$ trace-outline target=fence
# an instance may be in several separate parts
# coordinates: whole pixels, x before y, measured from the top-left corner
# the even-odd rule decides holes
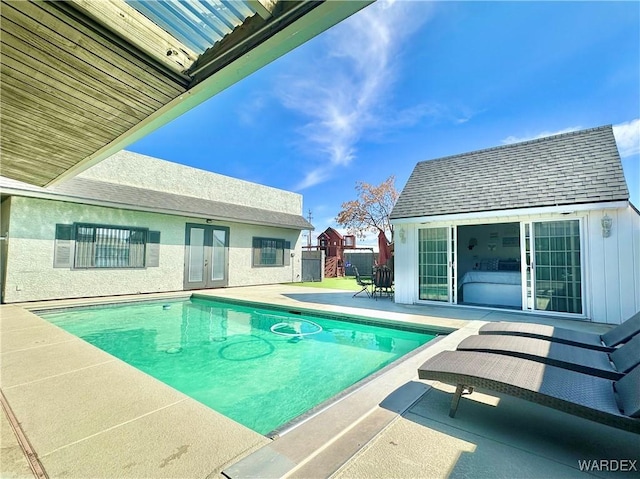
[[[302,274],[301,279],[303,282],[322,281],[324,274],[324,251],[302,251]]]
[[[371,274],[373,268],[375,256],[378,256],[369,251],[363,252],[353,252],[345,251],[345,272],[346,276],[355,276],[354,266],[358,269],[359,273],[366,276]]]

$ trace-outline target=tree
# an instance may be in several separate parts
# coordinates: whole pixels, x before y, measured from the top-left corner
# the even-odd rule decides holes
[[[389,240],[393,241],[393,229],[389,217],[398,197],[398,193],[395,188],[395,176],[393,175],[379,185],[375,186],[361,181],[357,182],[355,188],[359,199],[345,202],[341,204],[342,209],[336,218],[337,223],[348,230],[350,234],[354,234],[363,239],[367,232],[379,233],[383,231]]]

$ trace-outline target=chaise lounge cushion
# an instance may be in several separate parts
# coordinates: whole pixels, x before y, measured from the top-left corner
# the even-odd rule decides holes
[[[535,338],[504,335],[473,335],[463,340],[458,346],[457,350],[481,351],[507,355],[531,360],[559,367],[614,380],[622,378],[624,374],[640,363],[640,335],[636,336],[630,341],[611,353]]]
[[[581,347],[606,351],[613,351],[615,347],[627,341],[640,332],[640,311],[623,323],[613,328],[605,334],[601,335],[541,324],[513,322],[498,322],[485,324],[479,329],[479,334],[496,334],[532,337]]]
[[[640,434],[640,419],[627,415],[626,410],[636,414],[637,398],[637,383],[623,381],[615,395],[614,389],[615,381],[556,367],[525,359],[491,353],[470,351],[443,351],[425,362],[418,370],[420,379],[435,380],[450,384],[458,385],[457,392],[463,390],[462,386],[485,389],[506,394],[560,410],[584,418]],[[640,372],[640,366],[636,366],[629,374],[633,380]],[[454,396],[451,416],[455,414],[459,397]]]
[[[634,418],[640,418],[640,368],[636,367],[623,378],[615,383],[615,388],[620,409],[624,412],[624,414]]]

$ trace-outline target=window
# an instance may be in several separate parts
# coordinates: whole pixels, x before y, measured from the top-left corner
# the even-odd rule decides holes
[[[280,239],[253,237],[253,266],[283,266],[289,264],[290,246],[290,242]]]
[[[75,224],[75,257],[74,266],[79,269],[90,268],[145,268],[145,250],[148,234],[147,229],[84,224]]]

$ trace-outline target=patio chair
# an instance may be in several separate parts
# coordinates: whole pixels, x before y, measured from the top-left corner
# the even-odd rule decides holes
[[[363,292],[366,292],[367,296],[367,297],[371,298],[371,293],[369,292],[369,288],[372,284],[372,282],[370,281],[364,280],[360,275],[358,269],[354,265],[353,269],[355,274],[357,284],[362,288],[362,289],[353,295],[354,298]]]
[[[374,273],[373,280],[374,284],[373,293],[372,293],[375,299],[383,294],[385,294],[390,297],[393,293],[392,287],[393,285],[393,271],[385,266],[376,268]]]
[[[475,387],[509,395],[549,407],[577,416],[635,433],[640,433],[640,365],[634,368],[619,380],[615,381],[520,358],[491,353],[468,351],[443,351],[425,362],[418,370],[419,379],[433,380],[456,385],[456,391],[452,400],[449,416],[454,418],[462,393],[471,393]]]
[[[614,380],[620,379],[629,371],[640,363],[640,335],[637,335],[632,339],[612,352],[599,351],[535,338],[500,335],[474,335],[466,338],[457,346],[458,350],[487,352],[517,357],[544,363],[554,366]]]
[[[611,352],[619,345],[627,341],[640,332],[640,311],[630,318],[602,335],[539,324],[512,322],[504,322],[488,323],[480,328],[479,334],[495,334],[530,337],[592,349]]]

